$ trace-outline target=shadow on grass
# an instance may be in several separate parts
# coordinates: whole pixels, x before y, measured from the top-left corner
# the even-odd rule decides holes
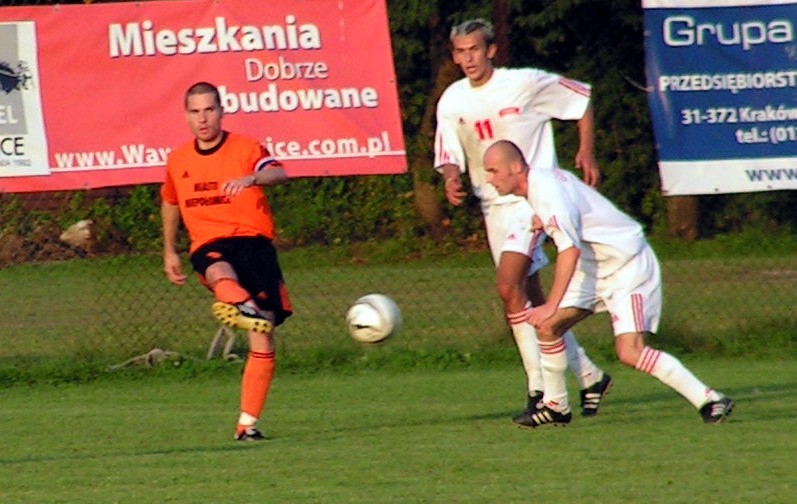
[[[256,443],[241,443],[230,440],[228,444],[219,445],[217,440],[200,446],[167,448],[150,450],[120,450],[101,453],[38,454],[7,458],[0,456],[0,467],[10,467],[28,464],[90,460],[110,460],[118,458],[132,458],[200,454],[222,454],[251,449],[270,449],[288,442],[312,443],[319,439],[328,440],[353,434],[377,434],[382,431],[420,427],[453,426],[475,422],[501,422],[497,427],[512,429],[511,417],[518,413],[522,405],[518,404],[518,408],[470,413],[446,414],[444,410],[437,414],[423,414],[408,419],[406,415],[383,416],[379,421],[356,425],[338,425],[328,423],[308,422],[305,428],[296,428],[301,422],[270,434],[266,440]],[[693,408],[677,394],[664,388],[649,393],[628,395],[614,391],[607,396],[601,413],[596,418],[586,419],[580,417],[577,402],[574,406],[574,423],[569,430],[576,430],[585,425],[591,428],[625,426],[630,421],[649,423],[679,421],[687,418],[696,429],[703,425]],[[754,386],[741,386],[720,389],[736,401],[736,410],[728,422],[750,424],[774,421],[791,420],[794,416],[790,401],[780,401],[797,396],[797,382],[787,381]],[[645,376],[639,376],[634,379],[646,380]]]
[[[696,429],[704,426],[696,410],[677,393],[663,389],[657,392],[629,397],[615,397],[609,394],[605,400],[610,409],[593,418],[581,418],[579,405],[573,404],[574,428],[586,424],[598,426],[603,425],[614,427],[628,425],[629,419],[644,423],[651,422],[672,421],[677,414],[676,421],[681,421],[681,415],[693,423]],[[508,428],[518,428],[510,421],[520,410],[520,406],[516,409],[485,412],[476,414],[444,415],[433,417],[421,417],[416,420],[397,418],[375,424],[353,426],[331,427],[309,432],[295,432],[290,436],[277,436],[273,439],[293,438],[308,441],[323,438],[328,439],[335,434],[358,433],[363,434],[377,431],[418,427],[441,426],[487,421],[500,421]],[[764,408],[756,408],[754,417],[748,414],[738,415],[740,411],[745,412],[752,411],[750,404],[756,401],[776,401],[782,398],[793,398],[797,392],[797,383],[767,384],[756,388],[742,387],[724,389],[722,392],[733,398],[736,404],[736,410],[729,420],[732,423],[748,423],[792,419],[794,412],[785,408],[779,409],[770,405]],[[544,427],[540,430],[546,430],[550,427]]]
[[[147,450],[139,452],[125,451],[112,452],[103,454],[90,453],[78,454],[69,454],[50,456],[45,455],[27,456],[7,459],[0,457],[0,467],[27,464],[32,464],[44,462],[74,461],[100,459],[122,458],[188,454],[232,452],[267,446],[270,438],[260,442],[242,442],[230,441],[231,445],[175,448],[171,449]]]
[[[610,393],[604,398],[603,409],[604,413],[598,415],[596,422],[612,424],[628,422],[630,416],[639,414],[639,421],[660,416],[656,412],[665,409],[681,408],[686,412],[694,415],[691,405],[678,394],[667,389],[642,395],[620,396]],[[736,405],[731,421],[735,423],[750,422],[750,417],[739,418],[738,412],[744,410],[752,410],[751,404],[761,401],[776,401],[782,398],[793,398],[797,393],[797,382],[792,382],[748,387],[733,387],[720,389],[721,392],[733,399]],[[772,406],[765,408],[756,407],[755,422],[764,421],[790,419],[794,418],[794,411],[785,407],[781,409]],[[507,410],[499,412],[466,417],[462,420],[496,420],[504,418],[510,418],[520,412],[519,408],[511,411]],[[581,415],[578,404],[571,404],[574,418]],[[592,422],[592,419],[583,419],[587,422]],[[607,404],[610,411],[605,413]],[[620,415],[615,414],[622,411],[626,411]]]

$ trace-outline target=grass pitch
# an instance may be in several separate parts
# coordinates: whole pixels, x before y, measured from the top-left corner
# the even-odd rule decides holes
[[[686,363],[705,381],[734,397],[738,407],[727,423],[707,426],[687,402],[653,379],[615,364],[603,365],[615,376],[615,385],[598,418],[575,418],[571,426],[528,431],[511,426],[510,418],[524,403],[521,365],[448,370],[364,371],[308,375],[277,374],[262,425],[269,439],[260,443],[241,444],[231,441],[237,408],[239,364],[211,371],[186,367],[171,371],[105,379],[82,385],[15,387],[4,389],[0,421],[0,500],[5,503],[162,503],[166,502],[383,503],[634,502],[657,503],[793,503],[797,462],[797,441],[793,429],[797,397],[797,361],[783,361],[703,360]],[[577,401],[577,391],[571,382],[571,399]]]

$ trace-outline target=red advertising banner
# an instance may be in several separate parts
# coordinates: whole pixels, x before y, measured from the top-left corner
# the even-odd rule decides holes
[[[405,173],[406,161],[391,48],[384,0],[180,0],[172,1],[0,8],[0,193],[81,189],[158,182],[163,178],[166,157],[171,149],[192,139],[184,118],[183,92],[196,81],[208,81],[220,88],[224,110],[224,128],[259,140],[282,162],[293,177]]]

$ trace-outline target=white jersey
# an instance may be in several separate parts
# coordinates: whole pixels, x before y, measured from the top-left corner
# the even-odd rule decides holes
[[[528,177],[528,200],[536,214],[542,221],[546,234],[552,238],[559,252],[574,246],[579,248],[582,261],[594,262],[597,269],[594,273],[597,278],[603,278],[612,274],[648,246],[642,227],[638,222],[618,209],[615,205],[597,191],[583,183],[571,173],[564,170],[538,170],[531,168]]]
[[[435,168],[449,163],[459,166],[461,172],[468,171],[475,195],[482,201],[483,207],[490,204],[517,200],[517,196],[500,197],[492,186],[486,183],[486,174],[483,164],[483,152],[496,140],[510,140],[520,148],[530,166],[545,168],[558,166],[551,119],[576,120],[583,116],[589,103],[590,89],[588,85],[537,69],[529,68],[514,69],[496,68],[487,83],[474,88],[467,78],[456,81],[445,90],[437,105],[437,128],[435,140]]]

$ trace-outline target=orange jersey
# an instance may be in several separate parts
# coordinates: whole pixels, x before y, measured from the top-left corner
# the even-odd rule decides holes
[[[248,187],[231,199],[223,194],[222,185],[227,181],[249,175],[275,162],[266,149],[255,141],[224,131],[224,137],[219,145],[207,151],[198,151],[193,141],[171,152],[168,158],[166,178],[160,190],[163,201],[179,206],[181,217],[191,240],[190,251],[192,252],[202,245],[220,238],[263,235],[271,240],[274,236],[274,225],[271,210],[260,186]]]

